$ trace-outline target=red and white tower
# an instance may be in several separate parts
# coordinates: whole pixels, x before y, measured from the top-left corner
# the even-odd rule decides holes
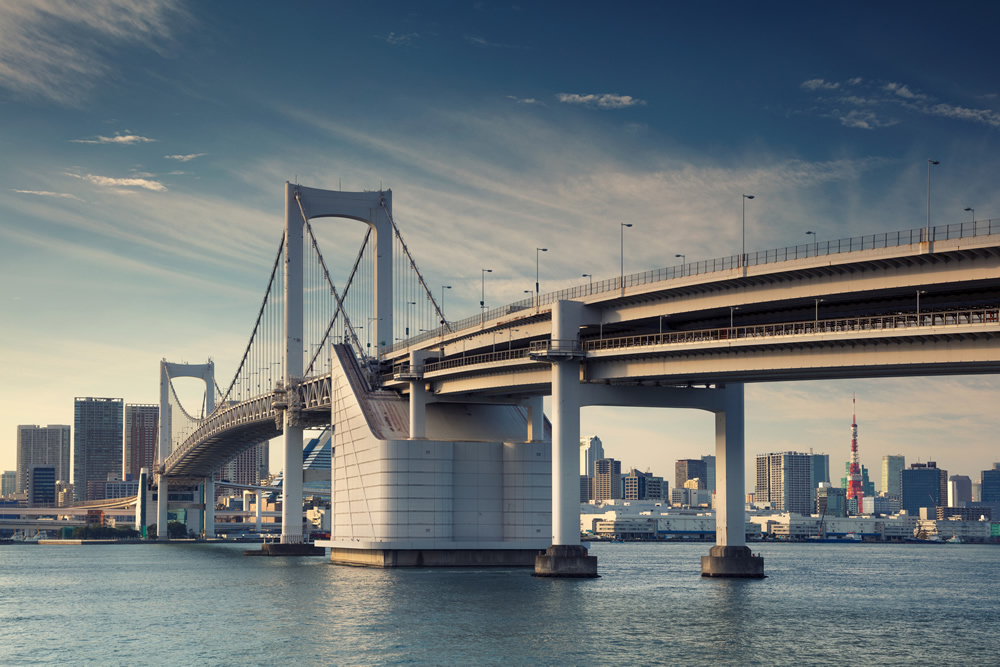
[[[857,514],[863,514],[863,497],[862,472],[858,454],[858,429],[856,417],[856,399],[852,394],[852,408],[851,445],[851,455],[848,479],[848,486],[846,496],[848,500],[855,498],[856,502]]]

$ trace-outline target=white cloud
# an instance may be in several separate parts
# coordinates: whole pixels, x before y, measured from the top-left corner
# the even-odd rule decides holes
[[[1000,113],[990,110],[976,109],[972,109],[941,103],[927,106],[926,113],[958,120],[964,120],[989,125],[993,127],[1000,127]]]
[[[519,104],[534,105],[540,105],[545,106],[542,102],[534,98],[519,98],[515,96],[511,95],[507,95],[506,98],[515,102]]]
[[[194,154],[178,155],[165,155],[164,158],[167,159],[176,160],[182,162],[187,162],[200,157],[207,155],[207,153],[192,153]]]
[[[116,47],[136,45],[157,50],[171,35],[170,23],[186,15],[176,2],[169,0],[150,0],[139,3],[128,0],[92,0],[82,3],[71,0],[36,0],[32,2],[0,2],[0,86],[23,98],[46,100],[69,106],[79,106],[100,81],[114,72],[113,59]]]
[[[113,137],[99,136],[93,139],[79,139],[69,140],[73,143],[96,144],[111,144],[128,145],[140,143],[148,143],[155,142],[158,140],[133,134],[117,134]]]
[[[67,193],[60,193],[47,191],[43,191],[21,190],[15,189],[11,191],[21,194],[24,194],[47,197],[71,199],[79,201],[84,201],[75,195]]]
[[[863,81],[864,80],[860,77],[853,77],[855,78],[848,79],[846,83],[849,85],[860,85]]]
[[[635,106],[641,106],[647,104],[644,100],[625,95],[609,94],[589,94],[585,95],[561,93],[557,95],[557,99],[561,102],[569,104],[575,104],[593,108],[610,109],[617,109]]]
[[[801,84],[801,87],[807,90],[831,90],[839,88],[840,84],[833,82],[828,82],[821,78],[819,79],[813,79],[805,81]]]
[[[159,192],[163,192],[168,189],[157,181],[144,178],[114,178],[90,174],[82,175],[66,172],[65,175],[71,176],[94,184],[102,187],[111,188],[139,188]],[[120,189],[116,192],[128,192]]]
[[[465,35],[464,39],[473,45],[485,48],[495,48],[518,49],[526,48],[518,45],[491,42],[481,37]]]
[[[842,125],[853,128],[864,129],[873,129],[883,127],[887,127],[897,124],[896,120],[881,120],[874,112],[867,110],[852,110],[846,113],[842,113],[837,109],[831,114],[840,121]]]
[[[920,100],[927,99],[927,95],[915,93],[909,89],[909,87],[903,84],[889,82],[883,87],[886,91],[908,100]]]
[[[390,32],[387,36],[383,38],[390,45],[410,45],[414,39],[419,38],[419,34],[415,32],[403,34],[398,34],[394,32]]]

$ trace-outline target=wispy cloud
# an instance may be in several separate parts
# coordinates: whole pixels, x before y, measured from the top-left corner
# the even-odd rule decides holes
[[[847,79],[843,84],[822,79],[811,79],[801,83],[799,87],[815,96],[816,108],[821,116],[835,119],[846,127],[869,130],[895,125],[902,121],[894,116],[901,111],[927,116],[934,116],[996,127],[1000,127],[1000,113],[991,109],[971,108],[938,100],[932,94],[917,90],[906,83],[865,80],[860,77]],[[847,85],[853,90],[850,94],[845,94]],[[981,95],[978,99],[988,99]],[[844,105],[851,107],[845,111]]]
[[[580,105],[593,108],[608,109],[617,109],[626,108],[634,106],[642,106],[647,103],[643,100],[626,95],[610,94],[589,94],[583,95],[577,94],[559,93],[556,97],[561,103]]]
[[[12,191],[16,193],[23,194],[46,197],[70,199],[78,201],[84,201],[75,195],[67,193],[62,193],[46,191],[23,190],[13,189]]]
[[[516,96],[511,95],[507,95],[506,98],[515,102],[519,104],[532,105],[539,105],[544,106],[544,103],[534,98],[520,98]]]
[[[194,154],[178,155],[164,155],[165,159],[175,160],[182,162],[187,162],[203,156],[207,155],[207,153],[192,153]]]
[[[68,106],[79,106],[98,82],[115,71],[114,54],[118,47],[136,45],[157,50],[170,38],[172,24],[185,15],[178,4],[169,0],[151,0],[139,3],[128,0],[95,0],[79,3],[68,0],[36,0],[32,2],[0,2],[0,85],[20,98],[45,100]]]
[[[478,36],[465,35],[464,39],[468,42],[476,46],[484,48],[522,49],[527,48],[519,45],[493,42]]]
[[[419,38],[419,34],[415,32],[402,34],[398,34],[394,32],[390,32],[386,37],[378,37],[391,45],[410,45],[415,39]]]
[[[145,178],[116,178],[90,174],[82,175],[69,172],[64,172],[66,175],[86,181],[105,188],[138,188],[158,192],[164,192],[168,190],[163,184],[157,181]]]
[[[94,144],[109,144],[128,145],[142,143],[151,143],[158,140],[142,136],[128,133],[123,134],[118,133],[110,137],[97,135],[97,137],[90,139],[74,139],[69,141],[73,143]]]

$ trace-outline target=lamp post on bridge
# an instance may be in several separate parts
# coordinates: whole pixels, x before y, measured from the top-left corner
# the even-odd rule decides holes
[[[747,199],[754,199],[756,195],[750,195],[743,193],[741,203],[742,203],[741,246],[741,253],[739,263],[740,268],[745,268],[745,203]]]
[[[818,238],[817,234],[813,231],[805,231],[806,235],[812,235],[815,243],[815,251],[814,256],[818,256]],[[806,255],[808,258],[808,245]]]
[[[965,206],[964,211],[973,213],[972,214],[973,233],[975,231],[976,220],[975,213],[975,209],[971,207],[966,207]]]
[[[509,353],[511,349],[512,339],[512,335],[514,332],[518,332],[521,330],[519,329],[509,329],[508,350]]]
[[[931,166],[940,164],[941,163],[937,160],[928,159],[927,174],[927,212],[926,235],[927,242],[930,243],[931,239],[930,212],[930,178]]]
[[[481,299],[480,303],[481,313],[481,325],[483,325],[485,320],[485,273],[492,273],[492,269],[483,268],[481,271]]]
[[[539,256],[540,252],[546,252],[549,250],[546,248],[540,248],[536,247],[536,271],[535,294],[535,307],[537,312],[539,308]]]
[[[733,327],[733,315],[734,311],[738,310],[741,308],[738,306],[730,306],[730,329],[734,328]]]
[[[928,293],[924,290],[916,290],[916,306],[917,322],[917,326],[921,326],[920,307],[920,295]]]
[[[411,310],[410,306],[416,306],[417,302],[406,301],[407,309],[407,321],[405,333],[405,338],[409,340],[410,334],[410,318]]]
[[[593,275],[591,274],[586,273],[581,275],[583,276],[581,277],[588,277],[589,279],[589,286],[588,295],[591,295],[593,292]]]
[[[623,298],[625,293],[624,278],[624,230],[626,227],[630,228],[634,225],[631,223],[620,223],[621,262],[620,263],[620,279],[621,295]]]
[[[681,276],[679,277],[683,277],[685,272],[686,256],[685,254],[677,253],[679,254],[675,254],[675,258],[681,258],[682,262],[681,269]]]
[[[452,289],[452,285],[442,285],[441,308],[441,313],[442,319],[440,323],[442,331],[442,336],[444,333],[444,329],[447,321],[445,314],[445,289]]]
[[[823,298],[815,298],[815,307],[814,328],[815,331],[818,327],[818,307],[819,303],[825,302]]]

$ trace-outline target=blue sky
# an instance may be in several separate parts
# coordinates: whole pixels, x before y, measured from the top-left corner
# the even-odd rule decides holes
[[[1000,119],[994,31],[1000,10],[990,4],[872,3],[807,4],[545,3],[210,3],[49,0],[0,4],[0,347],[5,381],[0,384],[0,469],[14,468],[17,423],[71,423],[73,396],[113,396],[150,404],[158,399],[157,362],[216,360],[220,384],[233,373],[251,328],[281,231],[283,181],[350,190],[393,188],[394,214],[429,283],[455,285],[448,297],[449,318],[476,312],[481,267],[491,266],[489,305],[516,301],[534,280],[532,247],[549,246],[540,274],[543,291],[576,284],[580,274],[617,275],[619,220],[635,223],[626,240],[626,272],[672,265],[677,252],[692,261],[737,253],[742,192],[757,195],[746,211],[748,250],[805,243],[810,229],[823,240],[920,227],[926,222],[926,159],[935,158],[930,215],[937,224],[999,215]],[[848,455],[852,392],[857,392],[862,460],[877,479],[880,456],[897,452],[973,476],[995,459],[1000,380],[986,377],[758,384],[747,389],[747,453],[812,449],[830,454],[836,472]],[[711,417],[675,411],[586,409],[582,429],[602,436],[608,455],[672,479],[673,460],[712,452]],[[335,260],[353,256],[361,230],[343,229],[346,250],[324,249]]]

